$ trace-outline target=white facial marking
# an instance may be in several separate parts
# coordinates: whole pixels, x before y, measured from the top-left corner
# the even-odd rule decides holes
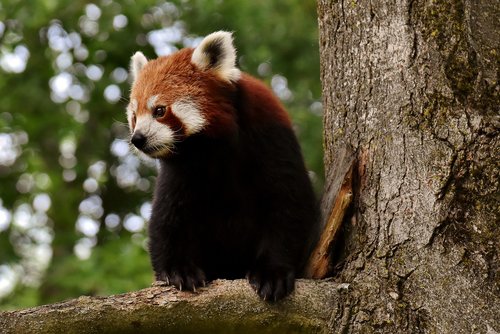
[[[147,106],[150,111],[153,107],[155,107],[157,99],[158,99],[159,95],[155,95],[151,97],[150,97],[147,102]]]
[[[196,104],[188,100],[182,100],[174,103],[171,107],[172,113],[181,121],[184,126],[187,136],[198,132],[205,126],[207,122],[202,113],[198,108]]]
[[[170,151],[174,142],[175,134],[173,130],[168,126],[164,124],[159,123],[149,115],[143,115],[137,118],[136,123],[135,131],[141,132],[147,139],[146,148],[154,149],[154,153],[150,154],[151,156],[156,157],[162,156]]]
[[[137,101],[136,99],[132,99],[126,109],[127,115],[127,119],[129,123],[130,127],[132,123],[132,118],[135,113],[136,113],[137,109]],[[131,130],[132,132],[132,129]]]

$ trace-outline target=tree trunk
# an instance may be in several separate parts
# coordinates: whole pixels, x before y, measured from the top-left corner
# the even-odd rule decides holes
[[[332,328],[335,334],[345,328],[345,333],[500,333],[499,262],[499,168],[500,149],[499,128],[500,6],[498,0],[410,0],[394,1],[320,0],[318,5],[324,107],[326,176],[338,166],[337,152],[349,147],[354,151],[357,162],[353,179],[354,197],[351,216],[344,219],[343,244],[337,255],[337,279],[351,284],[343,305],[348,311],[348,317],[333,319]]]

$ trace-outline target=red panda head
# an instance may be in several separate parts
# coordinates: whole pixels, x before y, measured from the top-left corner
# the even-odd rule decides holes
[[[220,31],[206,36],[196,49],[183,49],[171,55],[148,61],[141,52],[135,53],[131,61],[131,73],[133,80],[129,104],[127,108],[127,116],[131,134],[131,141],[134,146],[151,157],[160,158],[169,156],[175,149],[176,144],[193,135],[222,136],[236,132],[236,116],[234,106],[235,83],[240,79],[240,71],[235,67],[236,51],[233,45],[231,33]]]

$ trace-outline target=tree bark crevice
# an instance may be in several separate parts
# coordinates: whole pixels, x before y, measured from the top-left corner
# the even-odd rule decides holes
[[[436,332],[451,333],[485,332],[489,327],[500,331],[499,310],[487,305],[499,304],[498,268],[499,228],[495,223],[499,218],[499,167],[495,157],[500,157],[498,109],[499,104],[498,59],[490,51],[499,49],[499,10],[486,1],[407,0],[400,3],[378,3],[318,1],[321,38],[321,50],[321,74],[325,112],[325,169],[334,168],[336,150],[340,142],[351,145],[363,168],[361,186],[354,199],[355,219],[344,226],[345,243],[342,267],[337,276],[339,280],[350,283],[355,304],[348,332],[397,332],[403,329],[418,333]]]

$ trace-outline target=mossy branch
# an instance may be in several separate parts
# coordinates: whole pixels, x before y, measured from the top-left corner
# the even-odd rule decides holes
[[[83,297],[55,304],[36,307],[24,310],[0,313],[0,333],[69,333],[190,333],[326,333],[329,318],[339,299],[338,284],[326,281],[298,280],[296,290],[291,296],[278,303],[270,303],[261,301],[245,280],[226,281],[218,279],[196,293],[178,291],[173,287],[157,286],[124,294],[106,297]]]

